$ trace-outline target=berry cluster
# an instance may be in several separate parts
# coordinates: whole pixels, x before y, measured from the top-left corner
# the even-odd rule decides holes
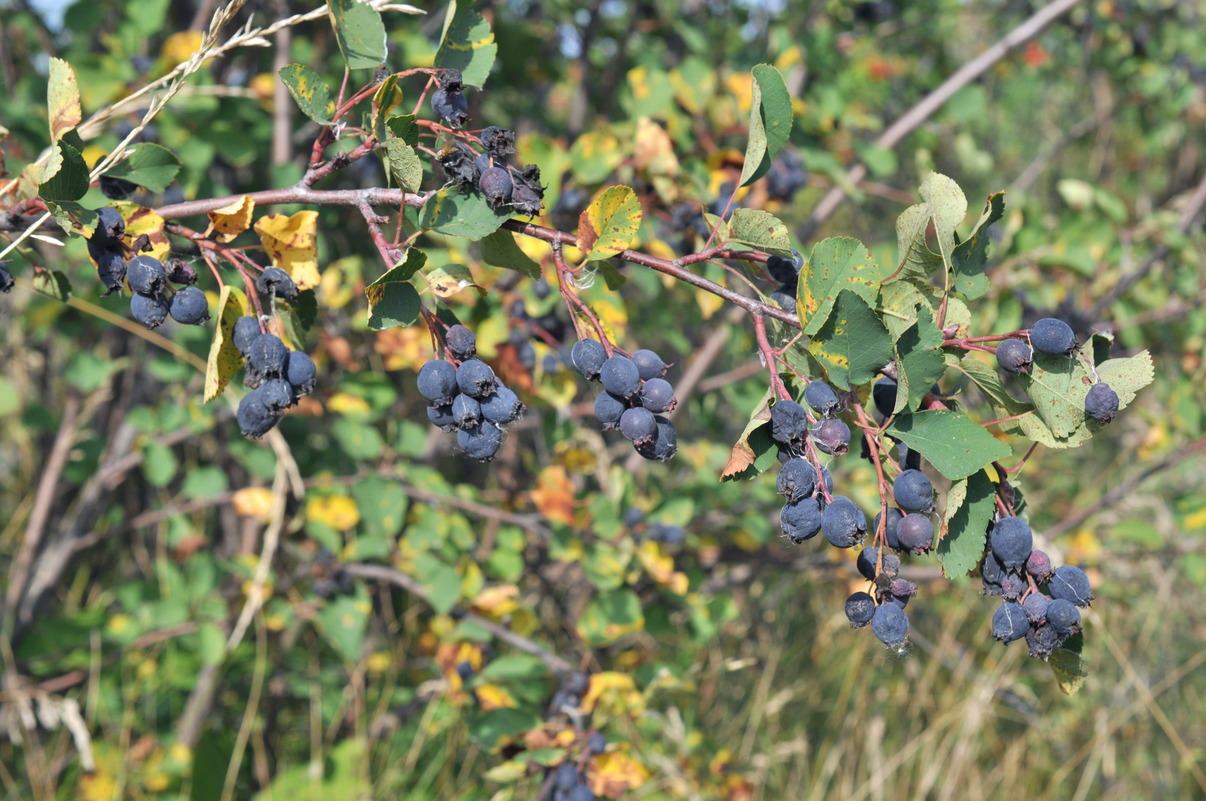
[[[259,317],[245,316],[237,319],[233,332],[233,343],[244,358],[244,384],[252,390],[241,399],[236,416],[243,434],[251,438],[260,438],[278,423],[286,409],[296,404],[299,397],[310,393],[315,386],[317,373],[315,364],[307,354],[299,351],[291,351],[277,336],[264,332]]]
[[[1068,356],[1078,349],[1076,337],[1071,327],[1064,321],[1054,318],[1044,318],[1037,321],[1029,331],[1029,344],[1018,338],[1005,339],[996,348],[995,354],[998,365],[1008,374],[1028,374],[1032,371],[1034,351],[1051,356]],[[1089,390],[1084,401],[1085,414],[1099,423],[1109,423],[1117,413],[1120,401],[1116,392],[1105,383],[1098,380]]]
[[[447,432],[456,429],[458,446],[469,456],[480,461],[489,461],[496,455],[501,445],[504,427],[518,419],[526,408],[518,396],[497,377],[491,367],[476,356],[476,337],[467,327],[457,324],[446,330],[445,343],[449,352],[459,365],[440,359],[430,361],[423,365],[417,376],[418,391],[428,402],[427,411],[430,422]]]
[[[171,259],[167,267],[156,258],[146,255],[136,255],[127,262],[126,257],[128,249],[123,240],[126,228],[124,219],[116,209],[108,206],[97,209],[98,224],[86,247],[97,266],[98,276],[109,294],[121,291],[125,282],[133,292],[131,299],[131,317],[151,329],[164,323],[169,315],[180,324],[202,325],[209,319],[208,301],[203,291],[195,287],[196,272],[183,261]]]
[[[507,163],[507,157],[515,154],[515,132],[490,125],[480,132],[478,138],[485,151],[478,154],[460,139],[451,139],[438,153],[438,163],[450,182],[460,187],[480,191],[491,208],[498,209],[508,205],[518,213],[536,216],[543,207],[544,188],[541,183],[540,168],[532,163],[520,168]],[[461,128],[467,119],[467,102],[463,94],[462,73],[458,70],[444,70],[438,79],[440,86],[432,95],[432,109],[454,128]]]
[[[1047,659],[1058,645],[1081,630],[1081,617],[1078,607],[1088,607],[1093,597],[1089,580],[1081,567],[1066,565],[1054,569],[1048,555],[1043,551],[1034,549],[1031,529],[1023,519],[1012,516],[1002,516],[989,528],[988,547],[980,567],[985,594],[1002,597],[1002,603],[992,617],[992,633],[997,640],[1005,644],[1026,637],[1031,656]],[[1045,593],[1039,588],[1045,584]]]
[[[587,783],[587,778],[584,771],[573,761],[568,760],[559,764],[553,774],[553,801],[595,801],[596,796]],[[600,754],[607,744],[601,735],[596,733],[588,745],[588,751],[593,752],[595,745],[594,738],[598,738],[603,747],[598,750]]]
[[[672,385],[664,379],[667,366],[655,351],[644,349],[636,351],[630,356],[617,353],[609,357],[603,345],[596,340],[587,338],[578,341],[572,348],[571,359],[574,368],[588,380],[601,382],[603,389],[595,399],[595,413],[604,430],[618,429],[643,458],[662,462],[673,457],[677,450],[677,435],[674,426],[664,415],[674,410],[677,402]]]
[[[628,507],[623,516],[623,520],[636,540],[646,538],[651,541],[670,546],[682,545],[685,537],[684,527],[656,521],[646,524],[646,516],[643,510],[636,507]]]

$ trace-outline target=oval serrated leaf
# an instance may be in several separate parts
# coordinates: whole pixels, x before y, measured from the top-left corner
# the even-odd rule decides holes
[[[171,151],[159,145],[151,143],[139,143],[133,147],[132,153],[124,160],[116,164],[105,172],[106,176],[125,180],[143,187],[152,192],[161,193],[165,191],[178,174],[182,166],[179,158]]]
[[[460,3],[455,1],[449,4],[441,43],[436,55],[434,66],[438,68],[453,68],[461,70],[464,84],[479,88],[483,85],[494,63],[498,48],[491,27],[473,7],[471,2]]]
[[[759,179],[769,171],[773,160],[787,141],[791,129],[793,114],[791,99],[779,71],[771,65],[761,63],[752,70],[752,96],[748,143],[740,183],[743,187]]]
[[[349,69],[374,68],[383,63],[386,57],[386,30],[379,12],[370,4],[361,0],[328,0],[328,14],[342,54]]]
[[[948,479],[955,480],[969,476],[995,461],[1009,457],[1011,448],[964,415],[953,411],[928,410],[898,417],[887,430],[890,435],[904,442],[908,447],[917,451]]]
[[[367,287],[365,292],[369,305],[369,327],[374,330],[410,325],[417,318],[421,303],[417,292],[408,279],[426,263],[426,254],[411,248],[404,263],[387,272]]]
[[[450,236],[458,236],[474,241],[482,239],[500,228],[510,215],[507,209],[492,209],[482,194],[476,191],[466,194],[458,188],[450,187],[441,190],[427,200],[420,215],[420,226]]]
[[[577,237],[577,248],[591,261],[609,258],[627,249],[640,226],[642,215],[640,204],[633,189],[626,186],[612,186],[600,193],[580,216]]]
[[[322,125],[332,125],[337,106],[331,96],[331,89],[316,72],[305,65],[294,63],[281,68],[278,75],[299,107],[311,120]]]
[[[214,332],[208,357],[204,385],[204,402],[209,402],[221,395],[233,376],[242,366],[242,356],[233,343],[233,335],[234,327],[238,319],[246,314],[246,297],[242,291],[229,285],[223,285],[220,292]]]

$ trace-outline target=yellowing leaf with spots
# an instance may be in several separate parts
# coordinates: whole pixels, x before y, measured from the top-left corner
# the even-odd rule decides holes
[[[496,684],[485,684],[475,688],[474,692],[484,711],[503,708],[513,708],[518,706],[516,699],[508,690]]]
[[[279,70],[278,75],[301,110],[312,120],[321,125],[328,125],[332,123],[337,109],[330,88],[318,73],[303,64],[289,64]]]
[[[250,227],[252,215],[255,207],[255,201],[249,196],[245,195],[232,203],[207,213],[210,220],[210,227],[207,234],[220,243],[227,243],[231,241]]]
[[[599,260],[608,258],[627,249],[640,226],[642,215],[640,204],[633,190],[626,186],[612,186],[600,193],[590,205],[580,216],[577,237],[577,248],[586,254],[586,260]]]
[[[573,520],[575,493],[573,483],[564,468],[559,466],[551,466],[543,469],[539,477],[537,488],[530,493],[533,502],[544,516],[552,522],[557,522],[572,526]]]
[[[626,673],[610,671],[595,674],[591,676],[588,689],[579,706],[587,714],[599,709],[614,714],[638,715],[644,710],[644,700],[631,675]]]
[[[617,749],[599,755],[592,759],[587,768],[588,782],[595,795],[615,799],[621,798],[623,794],[638,788],[650,778],[651,772],[626,751]]]
[[[56,143],[67,132],[77,127],[82,119],[79,89],[75,73],[69,63],[59,58],[51,58],[49,67],[48,100],[51,142]]]
[[[659,585],[678,595],[685,594],[689,581],[684,573],[674,571],[673,557],[663,552],[659,544],[655,542],[647,540],[638,548],[636,554],[646,573]]]
[[[299,289],[308,289],[318,285],[320,276],[317,266],[316,235],[317,211],[303,210],[289,216],[278,214],[267,215],[256,222],[255,227],[265,250],[274,264],[289,273]]]
[[[144,234],[149,238],[150,250],[141,250],[141,254],[150,255],[162,261],[167,258],[170,250],[170,244],[164,231],[165,220],[150,209],[127,203],[116,204],[126,222],[125,242],[132,243]]]
[[[483,589],[474,599],[471,604],[471,608],[475,611],[486,616],[496,619],[509,614],[519,607],[518,601],[519,591],[515,585],[498,585]]]
[[[203,399],[207,403],[220,396],[233,376],[242,367],[242,356],[233,343],[233,332],[237,320],[246,314],[246,298],[242,291],[230,285],[224,285],[220,291],[216,321],[213,337],[207,361]]]
[[[321,523],[337,531],[346,531],[356,526],[360,519],[360,512],[354,499],[350,496],[339,494],[311,498],[306,505],[306,518]]]
[[[235,492],[232,498],[232,507],[236,514],[246,517],[252,517],[257,519],[264,520],[268,517],[272,509],[273,495],[270,489],[263,487],[247,487]]]

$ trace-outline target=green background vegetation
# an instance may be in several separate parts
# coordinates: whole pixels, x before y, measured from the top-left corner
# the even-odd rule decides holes
[[[470,463],[426,423],[413,372],[432,352],[423,327],[369,331],[362,288],[383,270],[358,217],[345,208],[319,208],[319,316],[302,341],[321,367],[316,399],[280,424],[289,453],[241,438],[226,401],[200,402],[209,329],[140,329],[118,295],[102,298],[82,240],[29,244],[11,255],[18,288],[0,299],[0,573],[13,579],[30,536],[59,564],[27,626],[8,605],[0,661],[0,791],[5,799],[222,798],[431,799],[536,799],[541,777],[508,777],[499,738],[537,727],[556,682],[548,670],[453,611],[470,606],[577,666],[632,677],[632,691],[610,693],[590,724],[650,774],[627,798],[1206,798],[1206,567],[1203,438],[1206,421],[1206,247],[1200,202],[1206,167],[1206,5],[1198,2],[1083,2],[955,95],[895,148],[875,148],[874,139],[936,86],[1036,10],[1027,2],[510,2],[483,3],[499,52],[484,91],[471,91],[471,123],[517,129],[522,159],[541,164],[550,209],[566,184],[591,192],[616,182],[636,186],[646,204],[639,246],[661,255],[684,252],[664,224],[675,202],[710,203],[745,149],[750,68],[774,63],[796,100],[791,142],[812,176],[790,204],[767,200],[760,184],[737,200],[775,212],[808,248],[823,236],[858,236],[883,263],[895,261],[895,219],[931,169],[955,178],[976,212],[989,192],[1006,190],[1006,212],[990,251],[991,290],[974,307],[973,333],[1009,332],[1047,314],[1068,318],[1080,334],[1108,327],[1120,353],[1151,350],[1158,380],[1100,436],[1076,451],[1037,451],[1020,476],[1031,523],[1054,555],[1089,568],[1098,600],[1086,617],[1087,683],[1064,696],[1046,665],[992,642],[977,579],[942,580],[935,560],[913,559],[912,649],[901,659],[846,623],[841,602],[860,582],[850,559],[815,542],[791,549],[778,536],[773,478],[719,485],[716,478],[767,386],[747,317],[630,263],[618,293],[599,283],[581,294],[602,309],[624,347],[652,347],[694,380],[675,417],[681,451],[668,465],[632,463],[629,446],[597,433],[584,383],[564,369],[545,370],[546,343],[524,395],[531,410],[492,465]],[[274,69],[302,62],[337,86],[344,64],[325,18],[209,61],[154,121],[154,138],[183,162],[178,183],[146,206],[287,186],[300,178],[317,130],[275,86]],[[46,56],[64,58],[78,73],[85,118],[160,75],[192,51],[175,32],[202,29],[213,8],[164,2],[71,4],[60,29],[19,3],[0,20],[0,121],[9,179],[47,146]],[[457,239],[423,240],[433,265],[464,264],[487,293],[461,292],[448,301],[492,358],[505,359],[517,301],[536,318],[561,304]],[[443,6],[424,16],[386,12],[391,70],[431,65],[442,32]],[[318,598],[319,547],[363,568],[390,565],[419,583],[414,594],[360,575],[351,594]],[[20,699],[54,708],[77,701],[98,769],[85,774],[66,725],[21,726]],[[266,536],[282,541],[268,578],[271,597],[233,650],[226,651]],[[620,518],[630,505],[687,530],[683,546],[660,550],[638,545]],[[871,173],[816,231],[807,227],[814,207],[856,159]],[[840,487],[870,509],[875,473],[853,453],[832,466]],[[639,160],[651,120],[668,135],[678,173],[661,175]],[[380,163],[367,158],[321,188],[385,185]],[[84,142],[106,153],[140,105],[92,129]],[[305,487],[277,516],[242,515],[269,490],[281,499],[297,480]],[[47,295],[34,269],[60,270],[71,284],[71,303]],[[302,8],[266,2],[235,17],[262,26]],[[483,686],[514,703],[492,713],[482,708]],[[480,592],[514,587],[497,607]],[[712,280],[731,280],[719,266],[698,266]],[[575,217],[539,221],[574,231]],[[478,669],[462,688],[456,664]],[[421,87],[406,82],[404,108]],[[93,188],[83,205],[108,202]],[[439,185],[426,162],[424,188]]]

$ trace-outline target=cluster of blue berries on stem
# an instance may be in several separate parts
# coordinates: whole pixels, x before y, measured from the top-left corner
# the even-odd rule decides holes
[[[236,416],[243,434],[256,440],[269,432],[280,420],[287,409],[295,405],[300,397],[313,391],[317,377],[316,367],[312,359],[303,352],[290,350],[280,338],[263,330],[260,318],[253,316],[242,316],[236,322],[232,334],[233,343],[244,359],[244,384],[252,390],[241,399]]]
[[[468,456],[479,461],[491,461],[501,446],[505,426],[519,419],[526,408],[515,392],[506,386],[487,363],[476,357],[476,335],[463,325],[457,324],[448,328],[445,337],[446,349],[458,363],[437,359],[425,363],[419,371],[417,378],[418,391],[426,399],[429,422],[447,432],[456,430],[458,447]]]
[[[1054,318],[1043,318],[1034,323],[1028,333],[1029,344],[1021,338],[1006,338],[995,348],[995,356],[999,367],[1007,373],[1018,375],[1030,374],[1033,368],[1034,351],[1050,356],[1070,356],[1078,350],[1077,340],[1071,327],[1064,321]],[[1086,417],[1103,424],[1111,422],[1119,409],[1120,401],[1116,392],[1104,382],[1098,380],[1090,388],[1085,398],[1084,405]]]
[[[632,443],[637,453],[648,460],[666,461],[677,453],[677,434],[672,422],[664,415],[673,411],[677,403],[673,387],[664,377],[668,367],[656,352],[646,349],[637,350],[630,356],[615,352],[609,356],[606,348],[597,339],[585,338],[578,341],[571,350],[571,361],[576,371],[589,380],[598,382],[603,386],[594,403],[596,417],[604,430],[617,430]]]

